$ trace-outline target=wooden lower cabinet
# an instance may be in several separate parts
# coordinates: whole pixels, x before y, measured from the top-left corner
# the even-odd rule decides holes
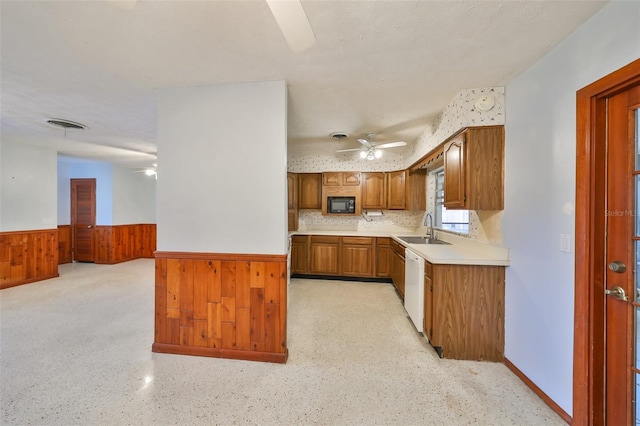
[[[405,280],[405,261],[404,246],[391,239],[391,249],[392,253],[391,255],[390,274],[394,285],[404,300]]]
[[[291,273],[302,275],[320,275],[354,277],[371,278],[376,276],[376,237],[365,237],[306,235],[293,235],[292,239],[291,260]]]
[[[340,237],[332,236],[311,236],[309,261],[310,261],[309,274],[326,275],[339,275],[339,253]]]
[[[375,263],[376,277],[387,278],[391,276],[390,270],[391,262],[392,250],[390,245],[391,243],[391,239],[386,237],[380,237],[376,239],[376,259]]]
[[[375,238],[367,237],[341,237],[341,244],[340,258],[341,262],[341,275],[355,277],[373,277],[375,270],[374,266],[375,254]]]
[[[309,255],[309,235],[295,235],[291,237],[291,274],[308,274],[309,268],[309,261],[308,263]]]
[[[504,298],[505,268],[500,266],[456,265],[435,265],[425,262],[425,311],[424,320],[425,334],[440,356],[444,358],[491,361],[504,361]]]

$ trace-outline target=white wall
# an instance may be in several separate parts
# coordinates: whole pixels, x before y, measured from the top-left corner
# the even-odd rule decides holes
[[[135,172],[134,170],[115,166],[113,169],[113,225],[148,223],[156,223],[155,205],[156,203],[156,179],[152,176],[148,176],[144,173]]]
[[[560,253],[560,233],[574,235],[576,117],[575,108],[577,90],[640,57],[640,2],[613,1],[535,64],[506,86],[506,148],[505,207],[503,219],[504,244],[511,249],[511,266],[507,268],[506,291],[506,341],[505,356],[567,412],[572,413],[572,385],[574,302],[574,253]]]
[[[57,176],[57,181],[58,195],[57,199],[58,207],[58,224],[62,225],[66,225],[70,224],[70,178],[96,178],[96,225],[113,225],[113,166],[111,163],[96,161],[79,159],[62,156],[58,156],[58,163],[59,172]]]
[[[14,231],[48,229],[53,229],[57,227],[57,214],[56,203],[57,189],[56,185],[57,165],[57,152],[24,144],[11,142],[4,138],[0,143],[0,231]]]
[[[155,192],[156,180],[142,173],[135,173],[133,169],[124,168],[105,162],[75,158],[64,156],[58,156],[58,224],[63,225],[70,224],[70,178],[96,178],[96,225],[117,225],[147,223],[155,223]]]
[[[286,86],[283,81],[272,82],[236,84],[163,90],[159,93],[157,143],[158,151],[157,221],[158,225],[157,248],[163,251],[275,254],[287,253],[286,146]]]

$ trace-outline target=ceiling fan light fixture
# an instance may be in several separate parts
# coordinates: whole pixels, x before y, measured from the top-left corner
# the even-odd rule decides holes
[[[374,155],[376,159],[378,159],[382,157],[382,152],[383,151],[375,149],[377,150],[374,150]]]
[[[367,158],[367,151],[363,151],[365,150],[359,152],[361,153],[359,154],[361,159],[363,159]]]
[[[370,161],[375,159],[375,156],[373,152],[369,152],[366,156],[366,159]]]

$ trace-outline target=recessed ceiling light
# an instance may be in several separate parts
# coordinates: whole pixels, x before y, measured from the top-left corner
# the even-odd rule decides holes
[[[87,128],[87,126],[83,124],[64,119],[53,118],[45,119],[47,123],[66,129],[72,129],[83,130]]]

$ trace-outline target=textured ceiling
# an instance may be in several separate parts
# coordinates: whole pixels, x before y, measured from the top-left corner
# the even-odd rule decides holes
[[[591,1],[302,1],[318,40],[314,47],[296,55],[289,49],[265,1],[179,1],[139,0],[131,11],[117,7],[110,1],[5,1],[0,2],[1,26],[1,136],[57,149],[64,154],[142,165],[154,163],[156,120],[155,91],[160,88],[254,81],[286,80],[289,90],[288,136],[290,153],[331,153],[340,148],[357,147],[356,137],[377,132],[377,142],[400,140],[411,142],[461,89],[505,85],[607,3]],[[44,122],[51,117],[67,119],[87,124],[88,130],[65,132]],[[327,136],[334,131],[345,131],[353,137],[337,144]]]

